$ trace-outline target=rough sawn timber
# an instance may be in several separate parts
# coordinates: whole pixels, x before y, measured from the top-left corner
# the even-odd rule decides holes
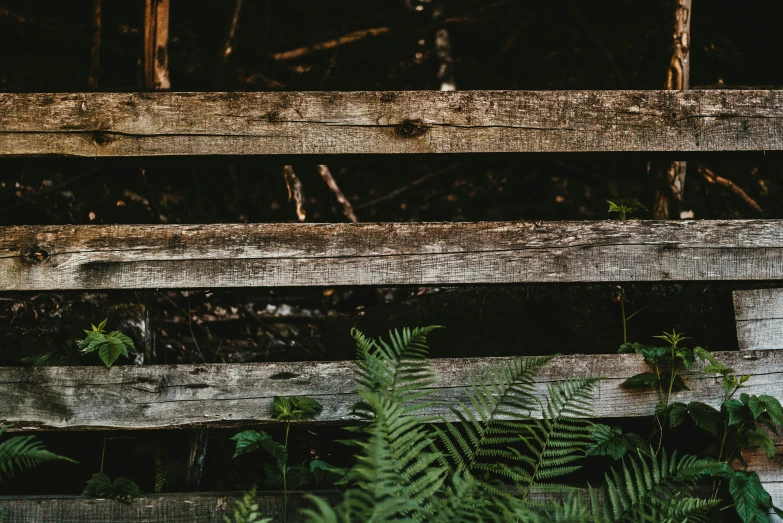
[[[283,286],[376,285],[550,282],[759,280],[783,279],[783,220],[734,220],[726,221],[625,221],[335,224],[119,225],[107,226],[0,226],[0,290],[191,288]]]
[[[224,515],[229,515],[236,500],[241,499],[242,492],[217,492],[211,493],[167,494],[145,495],[137,498],[128,504],[109,499],[100,499],[70,496],[0,496],[0,507],[6,511],[5,523],[203,523],[224,523]],[[281,522],[281,496],[263,495],[257,499],[262,516],[271,518],[274,523]],[[301,492],[292,492],[289,500],[288,523],[298,523],[304,521],[298,509],[310,506]],[[329,499],[335,500],[334,492],[329,492]]]
[[[486,153],[515,152],[666,151],[700,151],[783,150],[783,90],[653,91],[471,91],[449,92],[427,91],[374,92],[96,93],[0,93],[0,156],[64,155],[93,157],[110,156],[307,154]]]
[[[733,296],[738,342],[740,350],[783,349],[783,288],[769,288],[771,289],[739,290],[733,292]]]
[[[82,430],[117,429],[162,429],[196,427],[228,427],[271,422],[273,396],[312,396],[324,406],[315,422],[338,422],[351,419],[351,407],[356,402],[353,361],[281,363],[119,366],[108,370],[102,367],[4,367],[0,371],[0,423],[12,425],[15,430],[77,429]],[[561,355],[544,367],[537,380],[538,392],[545,397],[547,384],[560,380],[581,377],[603,377],[597,384],[594,406],[596,418],[651,416],[658,400],[655,392],[624,389],[619,386],[627,378],[650,369],[638,355]],[[719,359],[738,373],[752,375],[746,390],[750,394],[768,394],[783,400],[783,351],[733,351],[715,353]],[[447,406],[467,400],[464,391],[473,377],[501,358],[433,359],[436,376],[434,399],[444,402],[427,410],[430,415],[450,415]],[[701,375],[698,366],[684,377],[691,390],[677,393],[676,399],[685,403],[698,400],[718,407],[723,385],[718,377]]]

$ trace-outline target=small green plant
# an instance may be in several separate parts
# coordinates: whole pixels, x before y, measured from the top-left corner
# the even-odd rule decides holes
[[[0,443],[0,481],[12,478],[19,472],[35,467],[42,463],[50,461],[67,461],[73,463],[78,463],[67,457],[56,454],[46,449],[43,443],[33,435],[17,436],[6,439]],[[0,426],[0,438],[4,435],[10,426]]]
[[[777,434],[783,425],[783,408],[777,399],[768,395],[749,395],[741,392],[738,399],[734,397],[751,377],[747,375],[736,375],[732,369],[724,365],[711,353],[702,347],[686,348],[680,344],[687,337],[674,331],[655,337],[667,342],[668,346],[658,347],[632,343],[623,344],[619,351],[641,354],[653,370],[638,374],[623,382],[625,387],[657,389],[660,398],[655,413],[660,450],[664,431],[676,428],[689,420],[696,427],[710,434],[716,441],[705,450],[706,458],[713,462],[703,473],[715,478],[713,498],[717,495],[721,482],[727,482],[733,505],[744,523],[767,522],[770,509],[783,516],[783,511],[773,506],[770,496],[763,487],[757,474],[748,470],[742,456],[742,449],[757,447],[770,459],[775,455],[774,443],[767,431]],[[720,375],[723,386],[723,396],[720,409],[696,400],[688,403],[671,401],[673,394],[688,388],[680,374],[682,370],[691,370],[700,360],[704,366],[702,372],[708,376]],[[618,456],[639,443],[636,436],[632,441],[622,440],[608,428],[594,431],[594,453]],[[736,461],[744,466],[744,470],[736,470],[729,465]]]
[[[290,427],[294,423],[315,417],[323,409],[319,402],[309,397],[302,396],[298,397],[275,397],[273,402],[274,418],[285,424],[285,438],[283,444],[278,443],[266,431],[246,430],[231,437],[236,443],[234,458],[250,453],[262,448],[273,458],[274,464],[265,464],[266,486],[273,488],[282,488],[283,492],[282,516],[285,523],[287,515],[288,490],[298,489],[309,483],[321,484],[330,479],[340,478],[345,472],[321,460],[313,460],[307,465],[303,464],[291,466],[288,462],[289,455],[288,444]]]
[[[94,474],[87,482],[86,486],[82,493],[82,496],[112,499],[126,503],[130,503],[134,498],[140,496],[141,492],[137,484],[127,477],[117,477],[112,481],[110,477],[103,473],[106,453],[107,442],[111,439],[126,439],[124,438],[108,438],[104,435],[101,457],[100,468],[99,472]]]
[[[78,340],[78,348],[82,354],[86,354],[97,351],[98,355],[107,368],[111,367],[121,355],[128,359],[130,352],[135,352],[136,348],[131,338],[119,331],[106,332],[105,327],[108,319],[104,319],[98,326],[92,325],[92,330],[85,330],[86,336],[83,340]]]
[[[135,498],[141,495],[141,491],[135,482],[125,477],[118,477],[113,482],[108,475],[101,473],[96,473],[89,479],[81,496],[110,499],[114,499],[125,503],[129,503]]]
[[[232,517],[224,516],[224,523],[271,523],[271,518],[266,518],[262,519],[257,501],[256,488],[254,485],[249,491],[245,492],[241,500],[235,501],[232,513]]]
[[[636,198],[622,196],[620,191],[616,185],[610,182],[609,189],[612,198],[606,201],[609,205],[608,213],[618,213],[619,219],[624,221],[629,219],[630,215],[642,210],[647,211],[646,207]]]

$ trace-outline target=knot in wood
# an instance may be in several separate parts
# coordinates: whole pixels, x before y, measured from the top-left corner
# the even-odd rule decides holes
[[[49,254],[47,250],[36,244],[32,244],[22,249],[21,254],[24,260],[32,264],[39,264],[45,261],[49,258]]]
[[[113,141],[111,137],[106,133],[102,131],[95,131],[93,134],[93,140],[97,145],[102,146],[109,144]]]
[[[405,119],[396,126],[394,130],[394,135],[401,138],[415,138],[424,135],[428,130],[428,128],[421,119]]]

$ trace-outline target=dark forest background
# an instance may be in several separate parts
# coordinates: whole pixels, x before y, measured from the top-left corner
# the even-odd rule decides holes
[[[662,89],[671,53],[671,5],[666,1],[598,0],[555,0],[548,2],[453,0],[440,2],[443,14],[433,20],[435,1],[403,0],[245,0],[228,60],[222,58],[234,11],[234,1],[171,0],[169,53],[172,90],[438,90],[435,30],[448,29],[457,89]],[[611,183],[652,209],[652,181],[647,171],[651,156],[638,154],[520,155],[369,156],[201,158],[104,160],[43,158],[0,160],[0,225],[118,223],[236,223],[297,221],[294,202],[290,202],[281,166],[291,162],[304,187],[306,222],[346,222],[341,207],[315,168],[326,163],[361,221],[606,220]],[[522,354],[615,352],[622,339],[619,285],[536,285],[374,288],[220,289],[124,292],[0,293],[0,365],[18,365],[24,353],[62,344],[104,318],[133,337],[148,363],[284,361],[353,358],[354,350],[349,331],[354,325],[374,336],[404,325],[446,325],[431,336],[433,357]],[[0,0],[0,92],[87,91],[92,39],[91,0]],[[691,28],[691,88],[782,86],[780,27],[783,2],[694,0]],[[697,219],[783,217],[783,156],[767,153],[689,155],[684,206]],[[663,330],[681,330],[712,351],[737,349],[730,290],[744,284],[645,284],[623,285],[628,313],[639,313],[628,323],[629,339],[645,342]],[[143,1],[104,0],[98,91],[140,91]],[[247,469],[223,471],[229,433],[214,432],[204,490],[246,488]],[[276,54],[377,27],[382,34],[292,60],[281,60]],[[56,448],[69,447],[86,471],[96,469],[95,434],[59,434]],[[106,465],[138,480],[143,489],[151,465],[142,460],[116,458]],[[728,188],[710,183],[696,172],[698,164],[733,182],[762,208],[760,213]],[[54,480],[35,473],[5,489],[64,492]],[[117,454],[129,454],[133,444],[117,440]],[[186,436],[166,433],[173,448]],[[81,478],[68,492],[82,491]],[[655,159],[684,159],[659,154]]]

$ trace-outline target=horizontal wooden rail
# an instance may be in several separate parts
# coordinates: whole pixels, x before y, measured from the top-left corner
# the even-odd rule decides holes
[[[100,499],[69,496],[0,496],[0,507],[6,511],[5,523],[85,523],[224,523],[223,517],[232,513],[233,503],[243,495],[238,492],[221,492],[215,493],[163,494],[141,496],[129,504],[107,499]],[[258,501],[260,510],[265,517],[270,517],[276,523],[281,521],[281,495],[260,495]],[[288,523],[298,523],[304,521],[298,509],[310,506],[301,493],[294,492],[289,499]]]
[[[733,297],[737,332],[739,348],[744,350],[783,349],[783,288],[771,288],[767,289],[733,291]]]
[[[353,374],[354,362],[320,362],[146,366],[121,366],[108,370],[102,367],[0,367],[0,423],[10,424],[17,430],[84,429],[163,429],[193,427],[229,427],[272,422],[272,401],[274,396],[305,395],[316,398],[324,407],[316,422],[339,422],[351,419],[351,408],[356,400]],[[544,368],[538,380],[539,393],[546,394],[546,383],[576,377],[603,377],[596,389],[595,415],[602,419],[653,415],[657,398],[654,392],[622,389],[619,385],[632,375],[649,370],[639,355],[562,355]],[[740,374],[752,374],[746,390],[750,394],[769,394],[783,400],[783,351],[733,351],[717,353],[717,357]],[[437,381],[433,397],[448,406],[465,399],[464,386],[494,358],[434,359]],[[716,406],[722,396],[721,380],[697,374],[697,370],[685,377],[690,389],[676,394],[677,401],[703,401]],[[429,415],[449,414],[444,405],[428,409]]]
[[[229,514],[234,503],[243,494],[236,492],[199,493],[144,495],[127,504],[112,500],[87,498],[72,496],[0,496],[0,507],[7,512],[5,523],[27,523],[31,522],[64,523],[144,523],[156,522],[177,523],[224,523],[223,516]],[[775,503],[779,505],[783,502],[783,482],[780,478],[782,468],[772,468],[769,461],[755,452],[745,457],[752,470],[757,470],[765,487],[771,494]],[[281,521],[281,496],[263,492],[257,499],[263,516],[272,518],[275,523]],[[288,522],[297,523],[304,520],[301,516],[300,509],[311,506],[300,492],[294,492],[289,499]],[[339,501],[339,494],[328,492],[316,492],[331,502]],[[534,498],[554,497],[558,494],[545,495],[533,493]],[[771,522],[781,521],[771,514]]]
[[[755,90],[708,90],[704,91],[572,91],[353,92],[131,93],[52,93],[20,94],[0,93],[0,156],[60,155],[93,157],[112,156],[306,154],[344,154],[642,151],[700,151],[781,150],[783,146],[783,91]]]
[[[215,225],[20,226],[0,227],[0,290],[147,288],[196,288],[270,286],[376,285],[547,282],[757,280],[783,279],[783,220],[733,220],[729,221],[642,221],[347,224],[257,224]]]

